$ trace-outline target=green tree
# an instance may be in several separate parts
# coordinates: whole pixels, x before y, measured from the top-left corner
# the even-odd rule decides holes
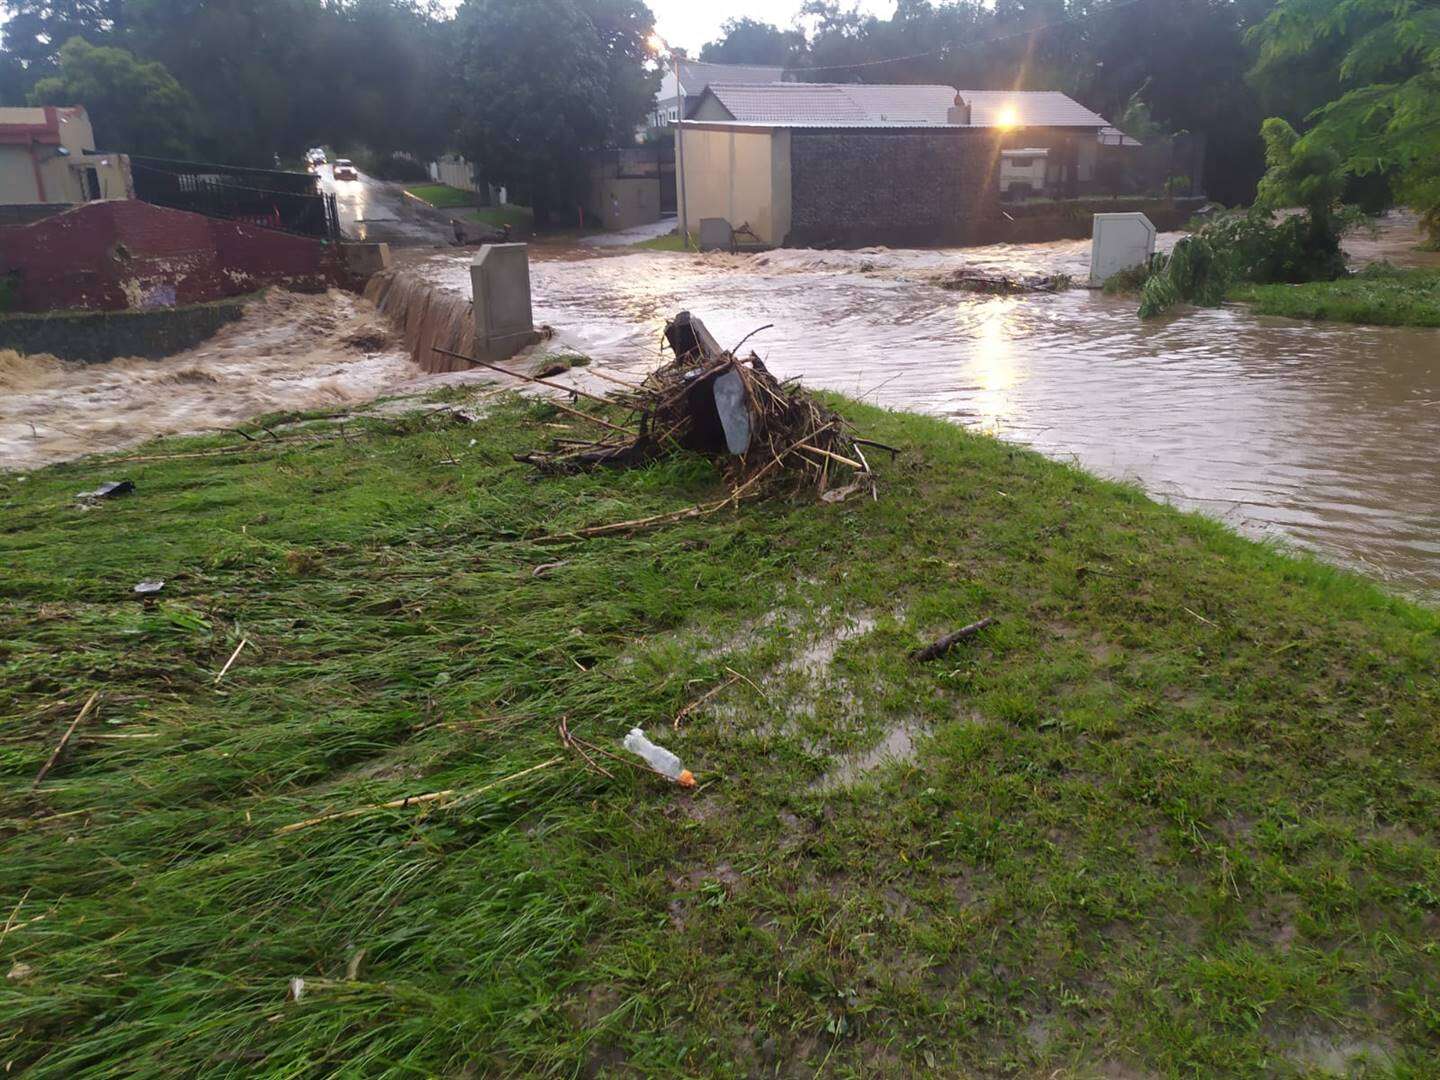
[[[782,30],[774,25],[748,18],[726,20],[721,29],[721,37],[704,45],[699,56],[700,61],[715,63],[787,66],[795,62],[803,53],[806,47],[805,34],[798,30]]]
[[[1311,126],[1294,140],[1291,152],[1298,160],[1333,153],[1343,173],[1352,177],[1387,176],[1396,198],[1420,210],[1433,239],[1440,239],[1440,95],[1440,9],[1433,0],[1282,0],[1251,37],[1261,47],[1254,74],[1258,80],[1281,81],[1293,73],[1311,71],[1318,60],[1339,56],[1335,96],[1308,117]]]
[[[9,16],[3,27],[5,51],[28,70],[32,82],[58,70],[61,48],[74,37],[82,37],[96,45],[117,44],[125,25],[125,0],[4,0],[2,5]]]
[[[656,78],[645,71],[643,46],[654,21],[643,4],[629,0],[464,0],[454,23],[459,46],[460,141],[468,156],[479,162],[488,179],[505,184],[519,201],[531,204],[537,225],[548,224],[555,213],[576,205],[580,196],[586,150],[634,140],[632,133],[653,99]]]
[[[195,105],[191,97],[159,62],[138,60],[131,52],[111,46],[93,46],[79,37],[70,39],[58,52],[59,74],[39,80],[30,92],[31,104],[83,105],[89,113],[100,147],[140,155],[179,157],[190,153]]]

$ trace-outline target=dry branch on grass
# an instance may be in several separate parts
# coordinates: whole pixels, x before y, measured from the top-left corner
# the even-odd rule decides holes
[[[37,790],[48,774],[61,757],[77,728],[91,712],[100,697],[99,691],[94,691],[89,697],[79,713],[67,728],[50,756],[39,771],[32,784],[32,790]]]
[[[929,645],[915,650],[911,654],[911,658],[917,661],[924,662],[942,657],[960,642],[974,636],[995,622],[996,618],[987,616],[940,638]]]

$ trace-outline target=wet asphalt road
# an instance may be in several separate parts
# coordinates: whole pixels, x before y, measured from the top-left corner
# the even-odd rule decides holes
[[[360,172],[357,180],[335,180],[331,163],[319,168],[322,190],[335,194],[342,230],[346,238],[359,241],[384,242],[397,246],[421,246],[448,245],[453,237],[449,216],[445,212],[434,209],[405,193],[401,184],[382,181]]]

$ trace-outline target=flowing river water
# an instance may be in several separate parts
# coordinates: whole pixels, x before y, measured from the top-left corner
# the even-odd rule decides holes
[[[1440,589],[1440,330],[1349,326],[1257,317],[1238,307],[1196,311],[1141,324],[1133,301],[1078,289],[1051,295],[981,296],[942,290],[935,278],[962,267],[1026,273],[1086,272],[1088,242],[942,251],[778,251],[755,255],[686,255],[657,252],[548,254],[536,248],[531,277],[536,320],[557,328],[555,347],[579,349],[606,366],[636,372],[656,362],[663,320],[682,308],[695,312],[727,346],[768,322],[776,325],[748,341],[777,373],[888,405],[942,416],[1115,478],[1134,480],[1157,497],[1219,517],[1248,533],[1290,541],[1433,601]],[[421,376],[392,345],[376,345],[374,315],[351,297],[273,299],[207,344],[169,361],[49,366],[42,372],[0,356],[0,469],[29,467],[91,450],[127,445],[151,434],[224,425],[268,409],[313,407],[479,376]],[[469,293],[468,255],[447,252],[412,259],[412,269],[444,288]],[[1410,251],[1414,234],[1362,241],[1356,254],[1376,258]]]

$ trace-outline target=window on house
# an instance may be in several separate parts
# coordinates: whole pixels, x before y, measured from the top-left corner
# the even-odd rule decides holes
[[[678,110],[672,107],[669,111],[668,117],[671,122],[676,122],[678,119]]]
[[[1007,163],[1014,168],[1030,168],[1034,163],[1034,159],[1027,157],[1012,157],[1007,159]]]

